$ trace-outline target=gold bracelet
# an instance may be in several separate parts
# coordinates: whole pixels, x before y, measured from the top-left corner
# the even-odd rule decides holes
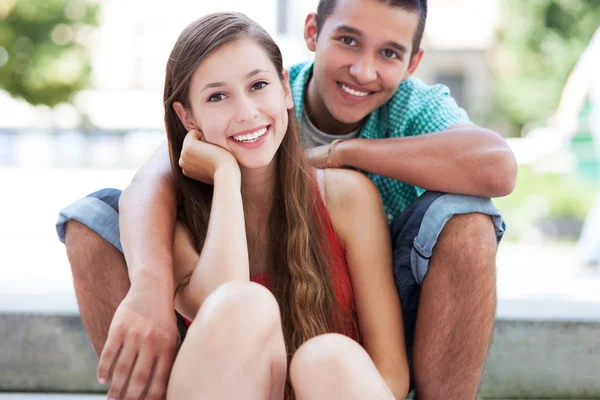
[[[339,143],[345,141],[342,139],[336,139],[329,144],[327,155],[327,168],[332,168],[332,161],[331,157],[334,146],[338,144]]]

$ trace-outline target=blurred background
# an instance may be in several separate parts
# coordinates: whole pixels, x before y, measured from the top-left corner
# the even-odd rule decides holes
[[[64,307],[74,308],[69,269],[63,247],[56,239],[54,224],[59,208],[102,187],[125,188],[135,172],[165,138],[163,130],[162,89],[166,59],[178,35],[191,20],[210,12],[222,10],[241,10],[265,27],[282,47],[286,66],[313,57],[303,43],[302,29],[306,14],[316,9],[317,0],[221,0],[217,2],[178,0],[155,2],[140,0],[2,0],[0,7],[0,236],[0,307],[28,308],[26,300],[55,291],[63,296]],[[574,136],[565,135],[551,124],[566,80],[600,23],[600,0],[429,0],[429,15],[423,45],[427,52],[416,76],[428,83],[445,83],[476,124],[495,129],[507,138],[520,163],[517,189],[508,197],[494,200],[505,216],[509,229],[499,256],[500,289],[506,293],[532,290],[528,284],[517,290],[523,269],[532,270],[541,294],[551,290],[547,279],[562,279],[538,273],[537,267],[588,274],[596,270],[582,261],[575,245],[594,200],[599,181],[598,164],[592,141],[589,103],[584,105],[578,115],[579,123]],[[577,296],[578,286],[562,289],[563,296]],[[51,307],[63,307],[59,301]]]

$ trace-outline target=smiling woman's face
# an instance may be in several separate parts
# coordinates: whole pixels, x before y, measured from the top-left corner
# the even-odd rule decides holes
[[[174,103],[174,107],[187,130],[194,128],[201,131],[206,142],[219,146],[231,152],[236,158],[241,166],[248,168],[261,168],[270,164],[280,145],[288,127],[288,110],[294,107],[286,73],[284,82],[280,78],[280,71],[276,71],[275,67],[262,47],[252,40],[242,39],[225,45],[211,53],[200,65],[193,74],[189,94],[189,103],[192,109],[184,109],[180,102]]]

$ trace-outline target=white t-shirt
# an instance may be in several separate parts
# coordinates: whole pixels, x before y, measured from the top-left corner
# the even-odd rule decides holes
[[[344,135],[332,135],[319,130],[312,122],[305,109],[302,115],[302,119],[300,122],[300,126],[304,140],[304,147],[309,148],[329,144],[337,139],[348,140],[360,137],[360,128],[354,131]]]

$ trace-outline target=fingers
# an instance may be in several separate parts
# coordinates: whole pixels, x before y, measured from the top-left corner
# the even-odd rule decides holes
[[[171,340],[161,337],[160,340],[154,335],[149,334],[144,336],[142,341],[139,334],[129,335],[126,339],[121,329],[113,329],[109,334],[106,344],[101,354],[98,366],[98,379],[101,385],[110,381],[110,386],[107,395],[109,399],[125,400],[142,398],[146,389],[147,393],[143,399],[162,399],[165,394],[170,372],[177,349],[176,340]]]
[[[104,384],[110,380],[111,368],[115,362],[119,357],[120,352],[123,342],[123,334],[121,330],[117,329],[110,329],[108,337],[101,354],[98,366],[97,375],[99,383]]]
[[[131,372],[129,383],[123,391],[122,400],[133,399],[140,399],[148,384],[155,361],[154,353],[148,348],[144,347],[139,353],[136,361]]]
[[[187,132],[186,138],[188,137],[191,139],[199,140],[200,141],[204,141],[204,136],[202,131],[196,129],[192,129]]]
[[[170,376],[171,369],[173,365],[174,353],[168,357],[162,357],[157,361],[150,385],[147,394],[146,399],[149,400],[163,399],[166,392],[167,386]]]
[[[138,356],[138,347],[131,342],[124,345],[112,372],[110,387],[107,394],[109,399],[123,399],[122,395],[127,390],[126,385],[128,382],[134,365]]]

